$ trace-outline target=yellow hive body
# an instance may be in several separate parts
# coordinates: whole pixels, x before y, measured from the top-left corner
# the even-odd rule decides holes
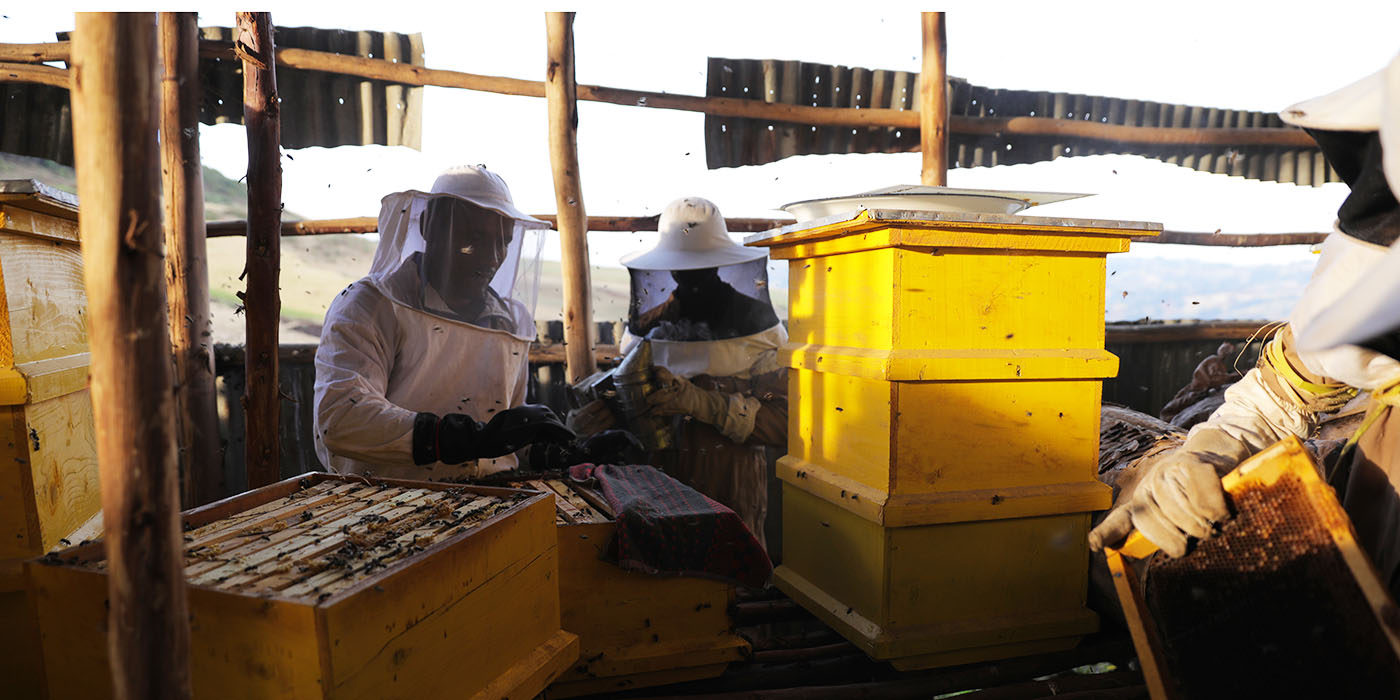
[[[1098,625],[1086,607],[1088,513],[1110,505],[1110,490],[1096,480],[1101,381],[1116,374],[1118,360],[1104,349],[1105,256],[1127,250],[1130,237],[1160,231],[1154,224],[931,212],[859,211],[758,234],[747,241],[789,264],[789,343],[779,356],[789,368],[789,454],[782,459],[784,564],[774,573],[778,586],[874,657],[903,668],[925,668],[1069,648]]]
[[[600,558],[616,529],[601,499],[586,498],[561,480],[523,482],[517,486],[556,494],[559,511],[558,533],[560,568],[561,621],[564,629],[579,636],[579,660],[549,688],[549,698],[560,698],[653,686],[714,677],[747,653],[749,643],[734,634],[727,610],[734,594],[734,586],[713,580],[690,577],[658,577],[627,571]]]
[[[388,480],[370,486],[357,479],[314,474],[265,487],[188,513],[186,575],[190,579],[191,673],[195,697],[364,698],[404,697],[533,698],[578,657],[578,637],[560,629],[558,559],[552,502],[547,496],[520,491]],[[48,690],[50,697],[111,698],[106,648],[106,576],[102,542],[73,548],[25,565],[41,631]],[[374,537],[411,547],[384,545],[396,553],[383,568],[344,569],[327,562],[310,577],[268,555],[304,547],[330,555],[342,539],[363,544],[367,552]],[[506,499],[483,513],[477,504],[488,499]],[[468,512],[478,513],[469,526],[457,525]],[[365,496],[364,488],[382,489]]]
[[[100,500],[94,429],[87,380],[89,360],[85,315],[87,306],[78,233],[76,198],[28,180],[0,181],[0,465],[0,615],[0,619],[17,623],[0,626],[0,678],[7,678],[7,691],[18,697],[37,697],[40,691],[38,645],[32,623],[32,610],[25,595],[21,561],[44,553],[98,512]]]

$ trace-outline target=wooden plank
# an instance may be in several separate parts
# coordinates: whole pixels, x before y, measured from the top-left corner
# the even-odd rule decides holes
[[[1173,685],[1164,674],[1167,667],[1163,651],[1157,641],[1160,637],[1156,629],[1155,621],[1145,613],[1147,609],[1136,572],[1117,549],[1107,548],[1105,552],[1108,566],[1118,598],[1124,609],[1124,616],[1134,645],[1138,652],[1138,661],[1152,697],[1156,700],[1170,700],[1178,696]]]
[[[23,406],[0,406],[0,464],[6,465],[0,472],[0,561],[15,560],[41,555],[44,551],[38,514],[33,501],[34,489],[29,462],[30,441]],[[13,590],[15,585],[0,587],[0,591]]]
[[[549,500],[538,496],[526,506],[461,539],[388,573],[360,595],[345,595],[328,602],[321,612],[326,633],[323,643],[330,651],[331,685],[337,697],[438,696],[451,692],[466,693],[482,688],[558,631],[557,545],[555,541],[554,510]],[[479,650],[469,663],[461,663],[456,644],[441,641],[459,639]]]
[[[4,691],[9,698],[43,698],[43,673],[44,667],[39,634],[35,612],[26,592],[22,586],[19,590],[0,591],[0,620],[6,620],[6,625],[0,631],[0,677],[5,679]]]
[[[7,323],[13,350],[13,363],[20,364],[80,354],[89,351],[89,329],[85,318],[89,306],[83,280],[83,252],[77,245],[69,243],[55,245],[53,241],[0,233],[0,255],[8,314],[3,323]]]
[[[37,211],[33,207],[32,197],[23,197],[11,195],[8,203],[0,204],[0,228],[7,232],[24,234],[33,237],[68,243],[79,243],[79,229],[75,213],[64,212],[65,216]]]
[[[100,510],[102,505],[93,409],[88,389],[24,407],[29,450],[27,466],[32,478],[32,502],[39,526],[39,543],[44,551],[60,545],[60,540],[81,526]]]

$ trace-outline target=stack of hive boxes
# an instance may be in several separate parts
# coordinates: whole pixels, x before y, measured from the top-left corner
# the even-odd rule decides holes
[[[923,668],[1069,648],[1097,626],[1096,616],[1085,607],[1088,563],[1086,540],[1090,512],[1109,506],[1110,490],[1095,479],[1102,379],[1116,374],[1117,359],[1103,349],[1106,254],[1127,251],[1130,236],[1159,232],[1155,224],[996,215],[871,210],[802,223],[752,236],[747,244],[769,247],[771,258],[789,260],[789,343],[781,355],[790,370],[789,454],[778,463],[783,486],[783,565],[775,574],[778,586],[874,657],[904,668]]]
[[[0,181],[0,621],[0,678],[6,679],[6,692],[18,697],[38,696],[41,672],[31,606],[26,593],[21,561],[49,551],[101,509],[92,406],[87,385],[89,358],[85,315],[87,305],[78,232],[76,197],[30,180]]]

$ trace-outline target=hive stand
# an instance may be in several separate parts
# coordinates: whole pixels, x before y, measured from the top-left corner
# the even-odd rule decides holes
[[[871,210],[842,214],[757,234],[746,240],[789,264],[789,342],[779,356],[789,369],[789,450],[777,469],[783,484],[783,564],[774,574],[779,587],[875,658],[908,670],[1067,649],[1097,627],[1097,617],[1085,607],[1088,565],[1087,534],[1090,512],[1110,506],[1110,490],[1095,479],[1102,381],[1116,373],[1118,359],[1103,349],[1106,254],[1127,251],[1130,237],[1160,232],[1159,224],[996,215]]]

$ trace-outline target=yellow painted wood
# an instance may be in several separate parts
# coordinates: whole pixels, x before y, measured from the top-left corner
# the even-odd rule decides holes
[[[734,587],[721,582],[691,577],[658,577],[626,571],[599,558],[616,529],[612,522],[559,526],[561,619],[563,628],[580,635],[580,659],[557,681],[562,684],[586,679],[627,677],[696,666],[723,668],[723,663],[740,659],[748,647],[747,642],[733,634],[727,611]],[[632,681],[627,687],[646,687],[641,681]]]
[[[1096,628],[1096,617],[1084,607],[1087,584],[1087,513],[899,527],[885,527],[784,483],[784,564],[774,576],[781,588],[879,660],[1087,634]]]
[[[852,254],[827,255],[790,261],[790,341],[793,345],[840,348],[960,351],[1102,349],[1104,338],[1103,308],[1105,264],[1103,255],[1087,255],[966,250],[929,251],[885,248]]]
[[[25,590],[0,591],[0,620],[5,621],[0,627],[0,679],[3,679],[3,697],[21,700],[37,700],[43,696],[43,662],[37,624]]]
[[[1035,486],[1008,486],[996,488],[892,495],[860,483],[829,469],[788,455],[778,460],[777,474],[780,479],[819,498],[842,507],[876,524],[889,527],[1026,517],[1041,515],[1101,510],[1111,505],[1111,489],[1099,482],[1077,482]]]
[[[366,698],[395,697],[534,697],[578,657],[577,636],[560,629],[556,538],[552,501],[539,496],[462,536],[451,539],[324,600],[287,598],[276,593],[255,595],[190,585],[192,679],[195,697]],[[111,698],[106,651],[106,573],[85,568],[77,563],[28,563],[27,572],[38,615],[47,678],[55,697]],[[62,551],[63,561],[102,558],[99,544]]]
[[[16,372],[21,375],[25,383],[25,394],[22,402],[37,403],[86,389],[88,385],[90,358],[89,353],[84,352],[73,355],[19,364],[15,368]]]
[[[0,367],[0,406],[16,405],[25,403],[29,394],[25,376],[13,367]]]
[[[559,631],[558,557],[552,499],[538,499],[522,511],[381,580],[373,586],[329,603],[323,614],[333,693],[338,698],[428,697],[485,687]],[[462,654],[470,648],[471,664],[461,663]]]
[[[778,356],[779,362],[791,368],[834,373],[872,379],[896,381],[1032,380],[1079,379],[1087,378],[1098,379],[1115,376],[1118,366],[1118,358],[1104,350],[1085,349],[1051,350],[887,350],[818,345],[795,345],[790,343],[781,349]]]
[[[889,383],[839,374],[795,370],[788,373],[789,391],[788,417],[789,423],[789,455],[805,461],[828,467],[833,471],[881,492],[889,490],[894,398]]]
[[[536,697],[578,657],[578,639],[576,635],[560,630],[528,655],[518,661],[505,673],[499,676],[486,687],[472,696],[476,700],[529,700]]]
[[[38,556],[43,551],[38,514],[33,502],[34,491],[31,471],[29,467],[29,449],[28,430],[23,407],[0,406],[0,561]]]

